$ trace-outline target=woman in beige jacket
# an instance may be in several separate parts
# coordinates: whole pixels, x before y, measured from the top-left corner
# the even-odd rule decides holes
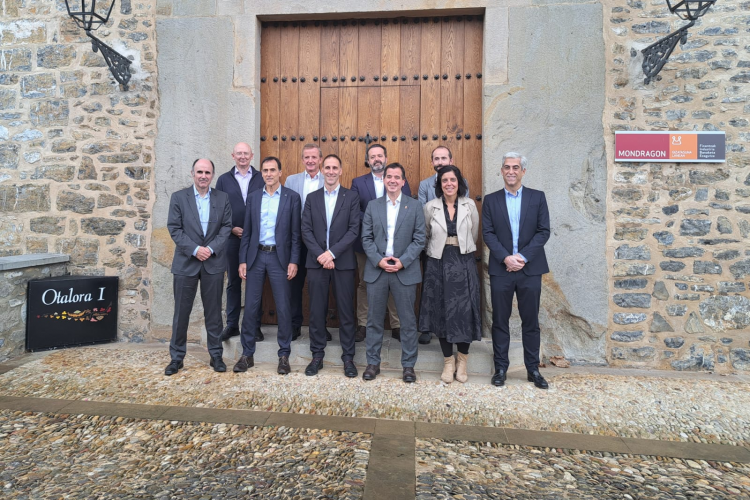
[[[447,383],[453,382],[454,376],[460,382],[466,382],[469,346],[472,341],[481,339],[480,284],[474,254],[479,231],[479,217],[474,201],[466,197],[466,184],[457,166],[449,165],[437,171],[436,198],[424,205],[425,224],[427,240],[426,249],[427,259],[425,264],[419,320],[419,330],[433,332],[439,339],[444,357],[444,368],[440,379]],[[457,349],[457,363],[453,355],[454,343]]]

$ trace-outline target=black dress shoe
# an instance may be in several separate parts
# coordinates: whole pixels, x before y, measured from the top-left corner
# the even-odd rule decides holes
[[[278,363],[277,373],[283,375],[291,373],[291,369],[288,358],[287,356],[281,356],[279,359],[279,365]]]
[[[313,358],[311,362],[308,365],[305,370],[305,375],[310,376],[317,375],[319,371],[323,368],[323,358]]]
[[[357,377],[358,373],[357,369],[353,361],[349,360],[344,362],[344,373],[346,377],[352,378]]]
[[[238,327],[234,326],[226,326],[222,332],[221,335],[221,340],[223,341],[227,341],[232,337],[236,336],[240,334],[240,331]]]
[[[171,361],[169,365],[166,367],[165,372],[164,372],[166,376],[170,376],[174,374],[178,373],[179,369],[182,369],[184,365],[182,361]]]
[[[495,374],[492,376],[491,383],[495,386],[500,387],[505,385],[506,379],[506,372],[503,370],[497,370]]]
[[[537,369],[536,371],[532,372],[527,372],[527,379],[529,382],[533,382],[536,387],[542,389],[548,389],[548,383],[540,373]]]
[[[245,372],[250,368],[254,366],[254,361],[253,356],[248,356],[242,355],[234,366],[232,370],[236,373]]]
[[[413,367],[404,367],[403,370],[403,381],[407,383],[411,383],[416,382],[417,378]]]
[[[217,357],[212,357],[210,361],[210,366],[214,368],[214,371],[219,372],[226,372],[227,367],[223,360],[221,356],[215,356]]]
[[[297,340],[301,335],[301,327],[293,327],[293,331],[292,340],[293,341]]]
[[[368,364],[363,374],[363,379],[367,381],[375,379],[380,372],[380,365],[372,365]]]
[[[431,332],[424,332],[419,336],[418,343],[424,345],[425,345],[430,343],[431,339]]]
[[[326,327],[326,340],[328,341],[332,341],[332,335]]]
[[[361,342],[365,340],[366,336],[366,327],[364,326],[358,326],[356,333],[354,338],[355,342]]]
[[[255,341],[257,342],[264,341],[264,336],[260,328],[261,327],[258,327],[255,334]]]
[[[400,328],[393,328],[391,332],[392,337],[400,342],[401,341],[400,332]]]

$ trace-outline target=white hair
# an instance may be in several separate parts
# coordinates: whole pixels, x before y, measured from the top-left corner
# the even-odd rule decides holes
[[[516,159],[520,159],[522,169],[525,171],[527,168],[528,161],[526,157],[516,152],[508,152],[503,156],[501,165],[505,165],[505,160],[509,158]]]

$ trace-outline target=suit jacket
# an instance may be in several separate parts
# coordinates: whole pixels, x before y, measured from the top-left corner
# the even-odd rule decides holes
[[[438,259],[442,258],[442,254],[448,237],[447,226],[442,198],[435,198],[424,206],[426,237],[427,241],[425,251],[428,256]],[[466,197],[457,198],[456,230],[461,254],[466,254],[476,251],[476,243],[479,232],[479,216],[474,201]]]
[[[544,246],[550,235],[550,221],[547,203],[544,192],[523,186],[519,227],[518,253],[522,254],[528,261],[521,271],[530,276],[544,274],[549,272]],[[505,198],[505,190],[502,189],[485,197],[482,210],[482,230],[485,243],[490,250],[489,267],[489,275],[503,276],[508,274],[504,260],[508,255],[513,255],[513,242],[509,216]]]
[[[360,221],[358,195],[350,190],[340,186],[330,227],[330,250],[335,257],[334,261],[335,269],[342,270],[356,270],[357,264],[353,244],[359,239]],[[302,216],[302,238],[308,250],[306,268],[322,268],[316,258],[329,249],[326,244],[327,220],[324,188],[308,194]]]
[[[304,186],[306,170],[299,173],[291,175],[287,178],[284,187],[285,187],[294,191],[300,196],[300,199],[302,199],[304,190]],[[316,190],[324,187],[324,177],[322,171],[319,174],[318,186],[314,189]],[[304,204],[301,209],[304,210]]]
[[[418,201],[406,196],[402,196],[394,232],[393,252],[394,256],[400,259],[404,268],[396,273],[401,283],[405,285],[411,285],[420,283],[422,279],[419,256],[425,246],[425,224],[422,206]],[[387,194],[374,200],[367,205],[362,226],[362,242],[367,258],[366,266],[364,272],[364,280],[368,283],[373,283],[383,271],[378,265],[380,261],[385,255],[387,244],[387,205],[388,199]]]
[[[301,240],[300,235],[300,224],[301,204],[299,195],[294,191],[281,187],[280,198],[275,228],[276,252],[279,262],[284,270],[291,263],[299,265]],[[250,269],[258,253],[262,198],[265,188],[248,194],[244,228],[240,246],[239,262],[247,264]]]
[[[216,189],[224,192],[228,195],[232,210],[232,227],[244,227],[244,220],[245,216],[246,202],[243,198],[240,186],[235,177],[236,166],[227,172],[221,175],[216,182]],[[263,188],[265,184],[263,179],[259,172],[251,166],[250,168],[251,178],[248,188],[248,196],[254,191]],[[236,235],[230,234],[231,239],[240,240]]]
[[[360,220],[363,220],[366,208],[371,200],[377,199],[372,173],[368,173],[353,179],[351,190],[358,194],[360,201]],[[408,181],[405,181],[402,191],[403,194],[410,197],[411,193]],[[361,253],[365,253],[362,243],[361,238],[355,244],[355,251]],[[362,230],[360,226],[360,235],[362,234]],[[385,197],[385,188],[384,195]]]
[[[420,202],[424,205],[436,198],[435,191],[435,187],[437,180],[437,172],[435,174],[421,181],[419,185],[418,192],[418,198]],[[470,196],[468,184],[465,180],[466,192],[465,196],[468,197]]]
[[[177,275],[192,276],[198,275],[202,267],[210,274],[224,273],[226,268],[225,257],[226,244],[232,228],[232,212],[228,197],[225,193],[215,189],[210,190],[209,213],[209,220],[206,235],[204,236],[196,202],[193,185],[191,187],[174,192],[171,196],[168,216],[167,227],[176,246],[170,272]],[[197,246],[211,247],[214,252],[210,258],[202,262],[192,255]]]

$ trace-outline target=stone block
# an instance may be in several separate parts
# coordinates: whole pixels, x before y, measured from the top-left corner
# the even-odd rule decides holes
[[[148,263],[148,250],[136,250],[135,252],[131,253],[130,258],[131,262],[134,266],[143,268],[147,267]]]
[[[647,319],[647,315],[644,313],[614,313],[613,318],[613,323],[622,325],[633,324],[645,321]]]
[[[631,348],[612,347],[611,354],[612,359],[629,361],[642,362],[653,360],[656,352],[655,348],[648,346],[643,346],[645,347]]]
[[[650,251],[648,247],[644,245],[631,247],[629,244],[625,244],[616,248],[615,253],[615,258],[623,260],[650,260]]]
[[[0,72],[18,71],[23,72],[32,71],[32,53],[30,49],[24,48],[15,48],[13,49],[0,49]]]
[[[25,249],[27,254],[36,253],[48,253],[48,237],[42,237],[26,236],[26,242]]]
[[[118,196],[104,193],[99,195],[97,202],[97,208],[103,208],[122,205],[122,199]]]
[[[126,176],[132,179],[137,180],[149,180],[151,175],[151,167],[135,167],[129,166],[124,169]]]
[[[56,252],[70,255],[70,264],[78,266],[89,266],[98,264],[99,254],[99,240],[92,238],[63,238],[58,240],[56,244]]]
[[[92,159],[84,156],[82,158],[78,173],[78,180],[97,180],[97,172]]]
[[[19,153],[18,155],[19,147],[17,144],[9,143],[0,144],[0,168],[5,169],[17,169],[19,162]]]
[[[699,261],[695,260],[693,264],[693,274],[722,274],[722,269],[721,265],[717,262],[713,261]]]
[[[625,308],[651,308],[651,295],[643,293],[621,293],[613,295],[613,301],[617,306]]]
[[[668,258],[692,258],[701,257],[705,252],[704,250],[698,247],[679,247],[681,248],[668,249],[663,251],[663,255]]]
[[[679,371],[712,371],[714,368],[714,357],[713,352],[708,349],[698,345],[692,345],[686,356],[678,360],[672,361],[671,364],[672,368]]]
[[[680,229],[680,235],[685,236],[703,236],[709,233],[712,221],[703,219],[685,219],[681,222]]]
[[[610,340],[618,342],[635,342],[641,340],[643,337],[643,331],[614,331],[610,336]]]
[[[631,279],[615,280],[614,285],[615,289],[641,289],[646,287],[648,280],[641,278],[637,278],[635,279]]]
[[[42,126],[46,127],[53,126],[68,126],[69,110],[68,102],[64,100],[53,100],[51,101],[42,101],[32,102],[29,107],[29,112],[30,122],[35,126]]]
[[[671,245],[674,241],[674,237],[672,233],[667,231],[662,231],[653,233],[654,238],[656,239],[659,244],[667,246]]]
[[[669,348],[676,349],[678,349],[684,345],[685,341],[684,337],[668,337],[664,339],[664,341],[665,345]]]
[[[113,217],[122,218],[133,218],[137,217],[138,213],[137,212],[133,210],[115,209],[109,214]]]
[[[0,212],[11,212],[15,213],[36,212],[48,212],[50,209],[50,194],[48,185],[28,184],[22,185],[0,185]]]
[[[96,154],[104,152],[115,152],[117,149],[117,143],[113,141],[100,141],[94,143],[88,144],[82,148],[82,152],[86,154]]]
[[[641,241],[645,239],[648,233],[648,228],[632,227],[616,227],[615,232],[614,239],[620,241],[620,240],[633,241]]]
[[[25,76],[21,80],[20,88],[22,97],[31,99],[55,97],[56,95],[57,84],[53,73],[43,73]]]
[[[126,244],[136,248],[145,248],[147,243],[145,235],[141,234],[131,233],[126,233],[124,240]]]
[[[675,204],[676,205],[672,205],[666,206],[662,208],[662,212],[666,215],[672,215],[676,214],[679,210],[679,206]]]
[[[739,220],[737,224],[741,234],[742,238],[748,238],[750,235],[750,222],[746,220]]]
[[[78,193],[70,191],[63,191],[58,194],[56,202],[57,210],[62,211],[71,211],[80,214],[87,214],[92,213],[95,206],[95,199],[92,197],[87,197]]]
[[[736,211],[743,214],[750,214],[750,205],[739,205],[735,207],[735,209]]]
[[[736,250],[725,250],[713,252],[713,256],[718,260],[733,260],[740,257],[740,252]]]
[[[37,48],[37,66],[41,68],[57,68],[66,67],[72,64],[76,56],[75,46],[71,45],[61,45],[48,45]]]
[[[653,312],[653,319],[649,329],[650,333],[673,332],[674,330],[667,320],[663,316],[657,312]]]
[[[659,265],[661,270],[671,272],[679,272],[687,266],[683,262],[675,261],[662,261]]]
[[[67,139],[62,139],[53,141],[51,148],[52,152],[56,153],[60,153],[75,152],[77,147],[75,141]]]
[[[720,168],[707,170],[691,170],[689,173],[689,180],[691,184],[704,185],[714,185],[729,178],[731,172]]]
[[[640,189],[634,188],[617,188],[612,190],[612,195],[613,201],[618,202],[629,202],[638,201],[643,198],[643,193]]]
[[[16,90],[9,89],[11,90],[0,90],[0,110],[13,109],[17,108],[16,100],[17,94]]]
[[[731,349],[729,354],[732,365],[732,367],[738,370],[746,371],[750,370],[750,349],[743,348]]]
[[[739,293],[747,291],[745,285],[743,282],[730,282],[724,281],[718,283],[718,289],[720,293]]]
[[[665,284],[661,281],[657,281],[654,285],[654,289],[652,295],[654,297],[659,300],[667,300],[669,297],[669,293],[666,288]]]
[[[674,296],[675,300],[691,301],[695,301],[700,300],[700,295],[695,293],[688,293],[686,294],[675,294]]]
[[[642,276],[653,275],[655,272],[655,267],[651,264],[632,263],[624,262],[615,262],[613,266],[613,276],[617,277],[634,276]]]
[[[101,54],[92,52],[84,52],[81,63],[82,67],[97,68],[106,68],[107,66],[105,59],[103,58]]]
[[[31,218],[29,227],[32,232],[55,235],[60,235],[64,233],[66,219],[65,217],[45,216],[40,216],[42,217]]]
[[[670,316],[684,316],[687,311],[687,306],[680,304],[671,304],[666,307],[667,314]]]
[[[93,217],[91,218],[85,218],[81,220],[81,228],[84,233],[93,234],[100,236],[115,235],[119,235],[123,230],[126,222],[118,220],[99,217]]]
[[[120,154],[104,155],[100,155],[96,158],[102,163],[132,163],[138,161],[140,155],[132,153],[118,153]]]
[[[717,219],[717,229],[720,234],[731,234],[733,231],[733,227],[731,221],[727,217],[723,216],[719,216]]]
[[[750,299],[740,295],[729,296],[719,295],[715,295],[707,298],[699,303],[699,310],[702,322],[717,331],[724,331],[728,329],[742,329],[747,328],[750,323]]]
[[[708,216],[709,214],[709,209],[705,208],[700,208],[696,209],[688,209],[683,212],[687,216],[704,215]]]
[[[729,266],[730,273],[732,274],[735,279],[740,279],[746,276],[750,275],[750,259],[743,259],[745,260],[738,261],[734,263]]]

